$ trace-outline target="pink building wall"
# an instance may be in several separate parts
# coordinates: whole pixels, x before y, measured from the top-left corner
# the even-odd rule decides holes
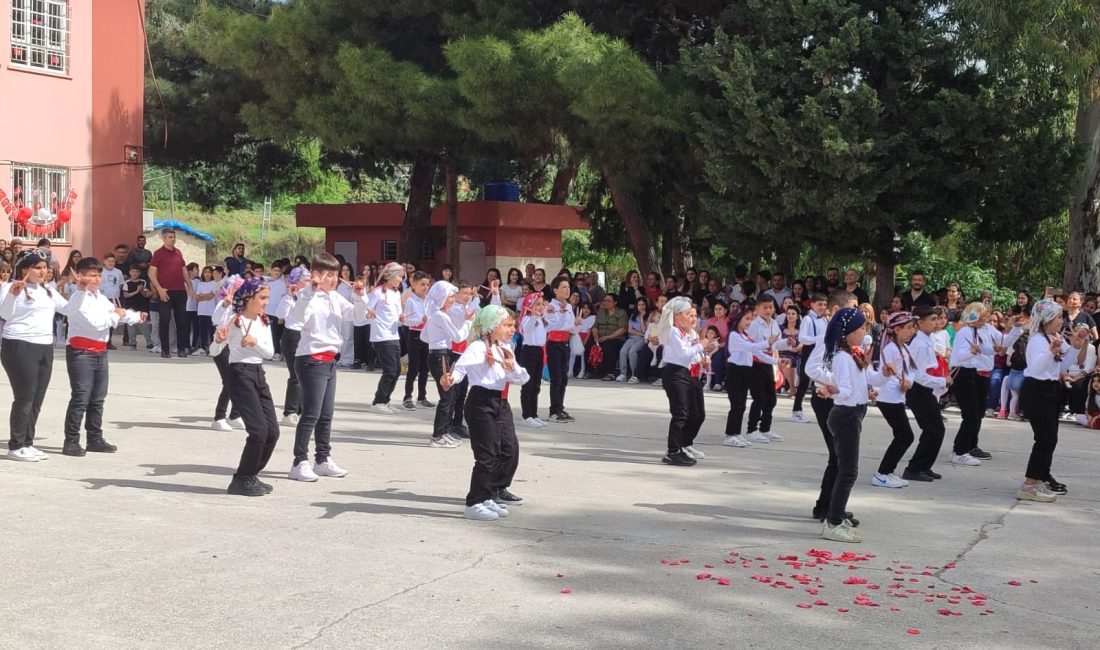
[[[54,241],[55,255],[63,259],[72,247],[87,255],[100,256],[121,241],[132,244],[142,224],[142,166],[123,164],[125,145],[142,145],[144,43],[141,34],[141,13],[145,6],[130,0],[69,1],[69,68],[66,75],[12,65],[11,0],[0,1],[0,96],[6,98],[0,105],[0,189],[12,195],[12,162],[69,169],[69,183],[76,192],[68,241]],[[1,215],[0,238],[11,238],[11,224],[6,215]]]

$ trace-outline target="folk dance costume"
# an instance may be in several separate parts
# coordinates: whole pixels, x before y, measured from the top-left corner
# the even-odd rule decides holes
[[[668,302],[663,310],[657,333],[664,350],[661,365],[662,386],[668,399],[671,417],[667,442],[667,454],[660,460],[667,465],[692,466],[705,455],[692,447],[698,434],[705,419],[704,389],[699,377],[701,368],[706,352],[696,332],[674,326],[675,315],[695,309],[687,297],[677,297]]]
[[[939,407],[940,397],[947,392],[947,379],[941,371],[939,359],[936,354],[934,340],[926,332],[918,331],[908,345],[912,366],[912,383],[905,396],[907,406],[913,413],[921,432],[917,446],[902,476],[903,480],[929,482],[942,477],[932,469],[945,437],[945,427]]]
[[[724,445],[734,447],[750,447],[753,443],[744,436],[742,430],[748,395],[752,386],[754,357],[764,354],[770,346],[767,340],[752,340],[747,333],[738,332],[738,325],[744,316],[746,308],[740,305],[734,305],[730,320],[731,326],[727,342],[726,381],[725,385],[730,407],[726,423]],[[771,359],[773,364],[778,363],[777,358],[770,356],[759,356],[766,360]],[[766,436],[760,435],[761,442],[771,442]]]
[[[525,384],[529,379],[528,373],[515,359],[510,342],[498,343],[491,340],[493,330],[510,315],[507,310],[493,304],[480,310],[472,326],[467,347],[450,373],[455,384],[466,378],[470,386],[464,412],[470,429],[470,443],[475,460],[466,501],[465,517],[477,520],[495,520],[508,515],[508,504],[519,505],[523,500],[508,491],[518,466],[518,441],[505,389],[507,384]],[[505,370],[506,359],[511,361],[512,370]]]
[[[792,421],[805,423],[810,421],[803,413],[803,401],[807,390],[811,390],[811,381],[806,371],[808,360],[818,342],[824,334],[828,321],[810,309],[800,324],[798,340],[801,346],[798,380],[798,384],[792,407]]]
[[[461,440],[450,432],[454,416],[455,400],[459,386],[454,384],[449,391],[441,386],[441,379],[455,363],[452,357],[452,343],[464,342],[470,331],[471,321],[464,318],[457,327],[449,313],[443,309],[445,302],[460,291],[455,285],[445,281],[437,281],[431,287],[425,300],[425,311],[427,318],[421,337],[428,347],[428,366],[437,388],[439,399],[435,409],[433,432],[429,443],[431,447],[453,448],[461,445]]]
[[[775,367],[777,363],[774,359],[770,341],[774,338],[779,339],[781,335],[780,327],[775,320],[758,317],[748,327],[747,334],[751,340],[769,342],[765,351],[754,354],[750,390],[752,397],[752,403],[749,408],[747,441],[767,443],[784,441],[781,436],[771,432],[773,412],[777,402],[775,380]]]
[[[378,285],[372,290],[367,298],[367,308],[372,320],[371,337],[371,344],[382,370],[382,375],[379,381],[372,404],[372,412],[383,414],[392,414],[396,412],[389,406],[390,399],[400,377],[401,365],[401,338],[399,330],[402,323],[405,322],[400,291],[387,288],[386,284],[405,273],[404,268],[399,264],[392,262],[383,267]]]
[[[212,429],[227,432],[237,429],[247,429],[241,416],[236,402],[231,402],[229,364],[230,352],[228,346],[220,346],[218,353],[211,352],[211,356],[218,371],[221,382],[221,388],[216,404]],[[217,328],[225,326],[232,313],[231,306],[227,301],[229,295],[243,284],[244,280],[239,276],[229,276],[222,281],[217,293],[217,302],[211,316],[211,322]]]
[[[425,408],[434,408],[435,405],[428,401],[426,391],[429,374],[428,365],[429,348],[423,337],[423,330],[426,324],[426,308],[427,296],[422,298],[411,292],[404,302],[405,321],[408,325],[406,337],[406,348],[408,356],[408,370],[405,382],[403,401],[403,407],[407,410],[414,410],[417,404]],[[414,383],[416,387],[416,403],[412,402]]]
[[[298,285],[304,277],[308,277],[308,271],[303,267],[294,267],[287,276],[289,281],[288,290],[282,297],[275,312],[276,317],[283,321],[280,345],[284,361],[288,370],[288,378],[284,398],[282,425],[289,426],[296,426],[301,416],[301,391],[295,368],[296,351],[301,337],[302,322],[291,315],[298,299],[297,292],[292,293],[290,287]]]
[[[570,304],[555,299],[548,300],[544,319],[546,324],[546,354],[550,380],[550,401],[549,418],[551,422],[566,423],[576,421],[564,408],[564,402],[568,380],[568,368],[570,357],[570,338],[576,323],[576,319]]]
[[[913,382],[912,378],[915,372],[913,357],[905,343],[901,343],[892,333],[915,320],[910,312],[898,312],[891,315],[884,325],[882,339],[879,372],[883,373],[886,367],[892,368],[892,373],[881,386],[875,403],[891,428],[892,440],[885,453],[876,473],[872,476],[871,483],[875,487],[898,488],[908,487],[908,482],[895,476],[895,471],[899,462],[915,439],[906,410],[906,395]]]
[[[468,427],[463,423],[465,401],[469,386],[468,382],[457,382],[451,389],[453,404],[451,411],[451,418],[447,427],[447,433],[454,439],[459,440],[469,437]],[[478,311],[478,304],[472,300],[466,304],[460,303],[456,299],[448,312],[454,329],[459,329],[465,324],[472,325],[472,319]],[[465,350],[468,344],[464,337],[451,343],[451,351],[448,362],[449,366],[453,367]]]
[[[518,317],[518,328],[524,342],[520,350],[519,360],[531,378],[523,385],[521,392],[521,415],[523,426],[530,428],[541,428],[548,425],[538,417],[538,399],[541,389],[545,348],[547,341],[547,322],[544,314],[533,314],[530,309],[538,299],[542,298],[541,294],[533,293],[523,298]]]

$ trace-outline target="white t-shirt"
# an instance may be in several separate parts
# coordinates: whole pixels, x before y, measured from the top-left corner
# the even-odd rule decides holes
[[[216,296],[205,300],[197,301],[197,312],[199,316],[212,316],[217,301]],[[217,282],[213,281],[198,281],[195,285],[195,294],[203,294],[207,293],[216,294],[217,288]]]

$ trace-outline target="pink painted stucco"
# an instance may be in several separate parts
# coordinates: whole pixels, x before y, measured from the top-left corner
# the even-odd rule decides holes
[[[70,169],[70,183],[79,196],[72,209],[71,241],[54,245],[55,249],[77,249],[86,255],[100,256],[121,241],[131,244],[141,228],[142,186],[141,165],[124,165],[124,145],[142,145],[144,43],[141,34],[141,13],[145,5],[131,0],[97,0],[93,2],[70,1],[70,59],[68,75],[60,75],[23,68],[11,63],[11,1],[0,0],[0,95],[6,99],[0,103],[0,187],[10,195],[12,188],[11,161]],[[0,234],[5,240],[11,237],[10,221],[4,215]]]

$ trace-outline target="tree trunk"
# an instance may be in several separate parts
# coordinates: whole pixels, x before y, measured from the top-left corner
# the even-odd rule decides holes
[[[650,230],[635,196],[627,187],[621,177],[605,168],[604,173],[614,204],[626,231],[629,246],[638,264],[638,269],[643,276],[648,273],[660,271]]]
[[[549,200],[549,204],[556,205],[565,205],[569,197],[570,187],[577,174],[580,161],[575,155],[570,155],[565,165],[557,170],[555,175]]]
[[[872,301],[876,311],[876,314],[885,307],[889,307],[894,293],[894,278],[895,264],[893,260],[889,260],[877,259],[874,264],[874,291]]]
[[[448,218],[446,230],[446,250],[447,262],[455,268],[455,277],[462,277],[458,256],[459,243],[458,234],[458,177],[452,156],[448,156],[445,164],[446,176],[446,191],[448,210]]]
[[[1093,71],[1087,88],[1083,90],[1076,116],[1077,141],[1085,147],[1086,159],[1075,187],[1072,204],[1069,209],[1069,239],[1067,247],[1063,283],[1063,290],[1100,291],[1100,68]]]
[[[423,243],[429,231],[430,224],[431,204],[436,165],[431,157],[427,155],[415,158],[410,181],[410,191],[403,223],[397,259],[418,264],[422,257]],[[365,259],[373,259],[373,255],[368,255]]]

